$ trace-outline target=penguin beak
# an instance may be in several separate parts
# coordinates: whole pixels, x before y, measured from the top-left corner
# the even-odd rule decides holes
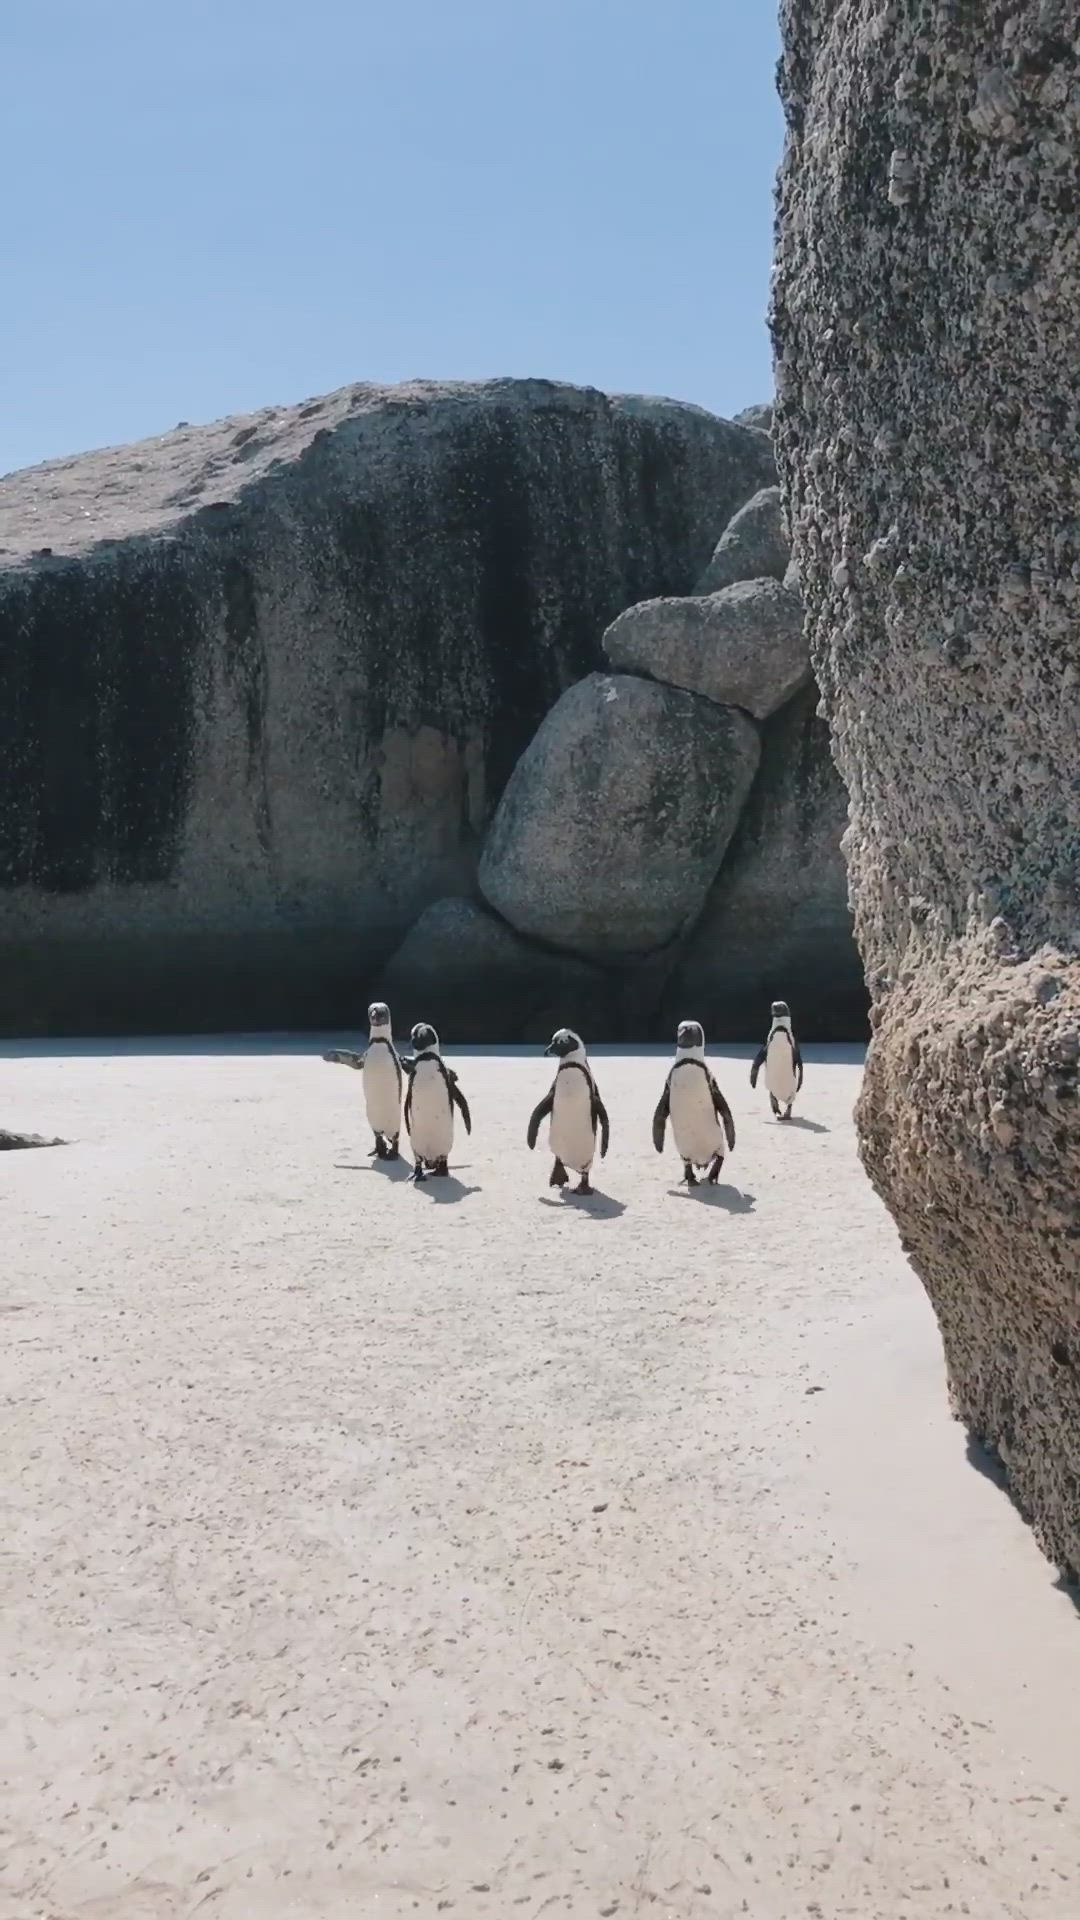
[[[545,1057],[549,1056],[553,1056],[557,1053],[557,1049],[553,1043],[549,1043],[544,1051]]]

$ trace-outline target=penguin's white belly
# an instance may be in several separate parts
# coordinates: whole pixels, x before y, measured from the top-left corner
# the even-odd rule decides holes
[[[674,1071],[671,1084],[669,1110],[673,1138],[680,1157],[696,1166],[705,1166],[716,1153],[727,1151],[721,1124],[714,1110],[711,1094],[705,1074],[696,1068],[683,1067]]]
[[[410,1108],[409,1135],[415,1156],[427,1162],[448,1157],[453,1141],[453,1108],[442,1074],[436,1066],[422,1062],[413,1072]]]
[[[791,1045],[784,1036],[770,1042],[767,1053],[765,1069],[766,1088],[779,1101],[785,1104],[794,1098],[796,1087],[796,1078]]]
[[[567,1167],[579,1173],[584,1173],[591,1167],[595,1153],[595,1136],[593,1127],[591,1090],[585,1075],[576,1069],[564,1069],[557,1077],[549,1129],[549,1141],[551,1153]]]
[[[362,1071],[364,1096],[367,1117],[373,1132],[396,1136],[400,1129],[400,1091],[396,1064],[388,1049],[380,1045],[366,1054]]]

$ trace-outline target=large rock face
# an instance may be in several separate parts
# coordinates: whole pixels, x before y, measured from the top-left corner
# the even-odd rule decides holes
[[[16,1032],[332,1023],[353,1018],[368,978],[426,904],[472,886],[481,834],[517,759],[558,694],[600,663],[600,633],[629,601],[692,589],[730,512],[774,476],[770,443],[761,435],[676,403],[618,398],[537,381],[368,388],[43,467],[0,481],[0,754],[7,779],[0,805],[0,1029]]]
[[[894,1215],[940,1319],[956,1411],[1000,1457],[1047,1550],[1067,1572],[1080,1570],[1080,793],[1076,691],[1080,681],[1080,223],[1080,96],[1076,7],[1061,0],[988,0],[984,6],[931,5],[929,0],[785,0],[781,81],[790,133],[781,186],[775,333],[778,367],[777,439],[813,653],[852,810],[848,846],[857,928],[873,994],[875,1033],[859,1115],[865,1163]]]
[[[382,971],[380,989],[392,1007],[398,1031],[405,1033],[419,1019],[431,1021],[440,1033],[460,1044],[489,1042],[495,1033],[507,1042],[546,1042],[560,1025],[571,1024],[597,1041],[622,1037],[619,1001],[605,972],[587,963],[523,940],[505,923],[469,898],[442,899],[426,909]]]
[[[742,713],[680,690],[627,675],[593,674],[566,693],[545,720],[511,777],[491,827],[478,874],[484,897],[520,933],[590,958],[650,954],[680,936],[695,921],[729,844],[759,760],[758,731]]]

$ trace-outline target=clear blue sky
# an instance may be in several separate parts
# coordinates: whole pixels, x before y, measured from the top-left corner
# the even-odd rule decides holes
[[[684,397],[727,413],[768,395],[772,384],[764,319],[781,117],[772,82],[778,48],[774,0],[0,0],[0,178],[5,180],[0,325],[0,469],[314,394],[357,380],[534,375]]]

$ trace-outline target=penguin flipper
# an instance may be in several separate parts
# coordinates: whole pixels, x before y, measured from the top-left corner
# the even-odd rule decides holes
[[[710,1075],[710,1087],[715,1113],[723,1125],[728,1144],[729,1151],[734,1150],[736,1139],[733,1115],[715,1079]]]
[[[800,1091],[803,1083],[803,1062],[800,1050],[796,1044],[793,1049],[793,1060],[796,1076],[796,1092]]]
[[[451,1074],[449,1089],[452,1103],[459,1108],[467,1134],[471,1134],[471,1119],[468,1104],[457,1082],[457,1074]]]
[[[759,1051],[752,1064],[750,1074],[750,1082],[751,1088],[755,1088],[759,1072],[766,1060],[767,1049],[763,1046]]]
[[[405,1096],[403,1117],[406,1131],[411,1135],[411,1111],[412,1103],[413,1083],[411,1071]]]
[[[363,1067],[364,1056],[351,1051],[334,1049],[322,1054],[323,1062],[346,1065],[357,1071]]]
[[[663,1153],[665,1130],[670,1111],[670,1082],[665,1082],[664,1090],[653,1116],[652,1129],[653,1144],[658,1153]]]
[[[600,1131],[600,1153],[601,1159],[605,1158],[608,1149],[610,1132],[609,1118],[598,1090],[594,1081],[592,1092],[592,1113],[594,1132],[599,1121]]]
[[[527,1131],[527,1145],[532,1151],[535,1147],[541,1122],[552,1113],[554,1101],[554,1089],[553,1087],[534,1110],[529,1119]]]

